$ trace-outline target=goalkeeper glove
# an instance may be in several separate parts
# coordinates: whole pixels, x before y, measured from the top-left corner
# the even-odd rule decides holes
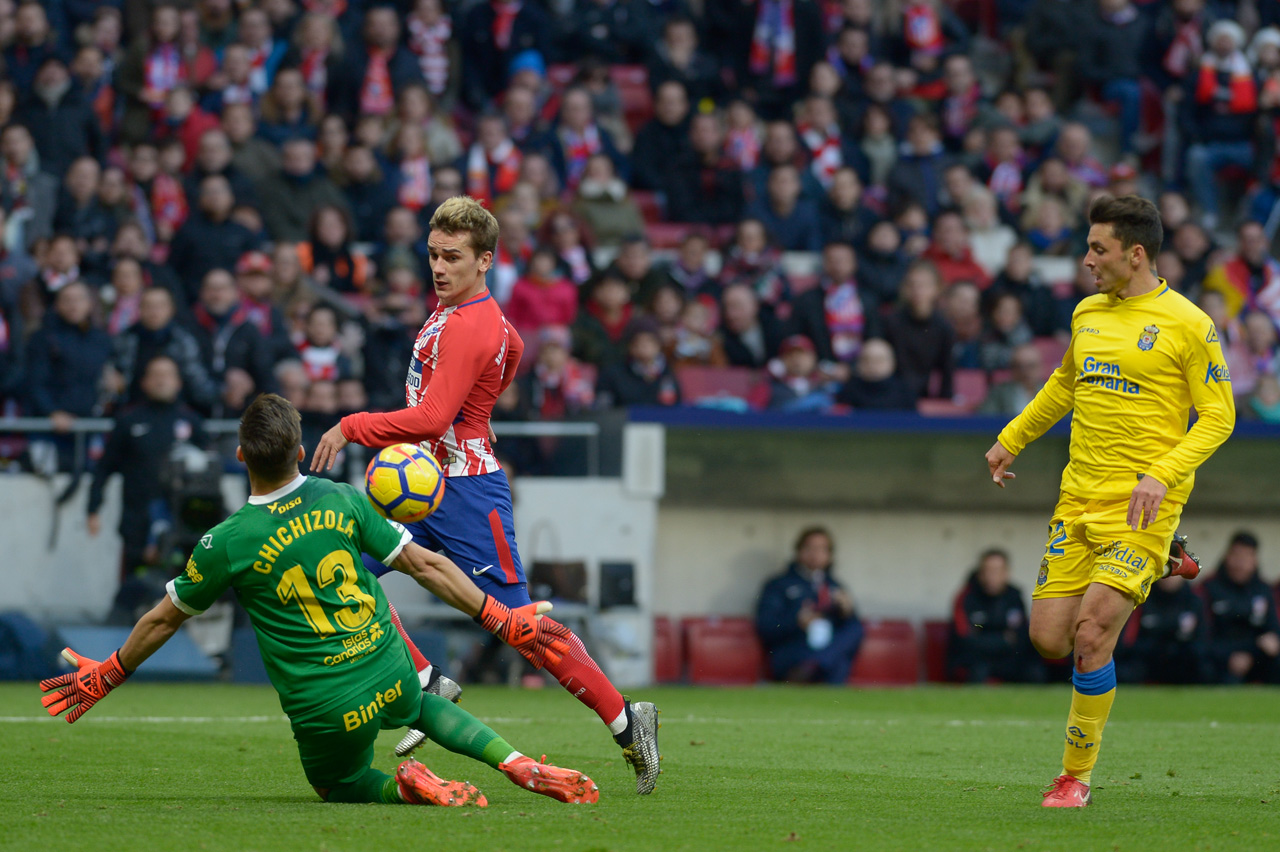
[[[118,651],[113,653],[106,661],[100,662],[78,655],[68,647],[61,654],[67,662],[78,667],[79,671],[40,681],[40,689],[46,693],[40,700],[51,716],[56,716],[66,710],[71,710],[65,717],[68,723],[73,723],[113,689],[123,683],[131,673],[120,662]]]
[[[538,670],[546,664],[557,664],[569,648],[567,640],[571,635],[569,629],[549,618],[543,618],[543,614],[552,610],[552,603],[541,601],[512,609],[487,594],[480,614],[474,619],[482,626],[519,652]]]

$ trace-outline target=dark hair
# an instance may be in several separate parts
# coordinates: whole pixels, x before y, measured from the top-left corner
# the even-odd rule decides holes
[[[1114,235],[1125,251],[1138,244],[1144,249],[1149,261],[1153,262],[1160,252],[1163,240],[1163,229],[1159,212],[1154,203],[1137,195],[1117,196],[1103,195],[1095,200],[1089,210],[1089,221],[1091,225],[1108,224],[1112,226]]]
[[[825,537],[834,555],[835,544],[834,539],[829,529],[821,525],[812,525],[801,530],[795,540],[793,548],[797,555],[809,538],[819,535]]]
[[[980,553],[976,567],[980,568],[989,558],[996,557],[1003,559],[1006,565],[1010,565],[1010,558],[1008,553],[1005,549],[997,547],[990,547]]]
[[[290,402],[277,394],[261,394],[250,404],[241,417],[238,436],[241,450],[246,464],[252,474],[268,483],[289,479],[298,472],[296,453],[302,441],[299,413]]]
[[[1247,547],[1251,549],[1258,549],[1259,543],[1255,535],[1248,531],[1240,530],[1233,535],[1229,543],[1229,547],[1239,545]]]

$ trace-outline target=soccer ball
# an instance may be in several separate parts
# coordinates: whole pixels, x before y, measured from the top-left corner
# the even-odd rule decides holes
[[[414,444],[403,443],[382,449],[369,463],[366,473],[366,492],[374,508],[385,517],[401,523],[413,523],[424,519],[439,507],[444,494],[445,478],[437,460]]]

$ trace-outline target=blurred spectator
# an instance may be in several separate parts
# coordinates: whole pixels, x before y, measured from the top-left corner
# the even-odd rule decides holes
[[[141,264],[132,257],[125,256],[116,260],[112,266],[109,286],[102,288],[100,295],[106,311],[105,327],[108,334],[114,337],[136,322],[140,308],[142,293],[147,284]]]
[[[478,120],[475,141],[467,151],[464,162],[458,167],[465,172],[467,194],[485,203],[492,203],[494,199],[511,191],[519,177],[523,154],[508,134],[504,118],[499,114],[485,114]]]
[[[623,113],[622,97],[618,86],[614,83],[610,66],[589,53],[577,62],[577,70],[569,87],[581,87],[589,94],[595,119],[599,127],[609,132],[617,148],[624,156],[632,150],[633,137]],[[585,0],[592,3],[596,0]]]
[[[766,407],[770,410],[793,412],[825,411],[833,404],[835,392],[838,386],[831,377],[818,369],[818,358],[812,341],[803,334],[794,334],[783,340],[779,348],[779,356],[767,365],[768,380]]]
[[[687,298],[702,296],[718,302],[719,285],[709,271],[709,239],[703,231],[691,231],[683,237],[675,258],[666,268],[667,275],[680,286]]]
[[[1060,214],[1068,226],[1079,224],[1088,199],[1089,186],[1072,174],[1065,161],[1058,157],[1052,156],[1045,159],[1037,170],[1032,173],[1022,197],[1020,222],[1021,228],[1024,232],[1033,226],[1039,217],[1039,210],[1046,202],[1058,202]]]
[[[988,371],[1010,368],[1014,350],[1032,342],[1033,334],[1023,315],[1022,302],[1018,295],[1013,293],[1005,293],[992,300],[981,349],[981,366]]]
[[[1272,424],[1280,424],[1280,378],[1268,372],[1259,378],[1252,394],[1248,397],[1247,405],[1242,406],[1242,412],[1245,418]]]
[[[342,63],[329,78],[327,96],[328,109],[352,122],[357,115],[386,116],[393,111],[396,95],[403,86],[412,83],[423,83],[423,78],[417,57],[402,44],[400,21],[396,9],[389,5],[374,5],[364,13],[361,38],[357,43],[348,45]]]
[[[812,344],[820,361],[852,364],[865,338],[877,336],[879,328],[879,311],[875,296],[859,284],[857,256],[851,245],[833,241],[825,246],[822,253],[822,274],[817,285],[794,298],[792,312],[792,326]]]
[[[989,142],[978,171],[983,177],[983,181],[996,202],[995,211],[998,216],[1002,211],[1011,218],[1021,209],[1022,199],[1028,163],[1020,141],[1018,130],[1012,126],[1005,125],[992,128],[989,134]],[[981,219],[978,211],[966,211],[966,220]],[[975,199],[960,199],[960,205],[966,206]],[[975,221],[969,221],[970,228],[977,228]]]
[[[823,243],[844,242],[856,247],[864,245],[867,236],[878,219],[877,214],[863,203],[863,187],[861,179],[853,168],[845,166],[836,170],[832,176],[831,184],[819,207],[819,219]]]
[[[169,263],[181,281],[188,301],[194,301],[204,275],[212,269],[232,269],[242,255],[257,248],[257,239],[248,229],[231,219],[234,201],[229,182],[222,176],[208,176],[199,185],[198,207],[178,230],[174,237],[169,257]]]
[[[1025,18],[1025,47],[1041,71],[1050,72],[1054,81],[1054,101],[1058,109],[1065,111],[1076,101],[1080,88],[1080,75],[1078,69],[1094,13],[1090,3],[1070,0],[1033,0]]]
[[[421,73],[432,96],[446,108],[450,108],[456,103],[461,83],[461,53],[459,39],[455,38],[453,21],[442,0],[415,0],[406,21],[408,47],[417,56]]]
[[[143,396],[141,384],[145,367],[154,357],[164,356],[173,360],[178,366],[182,381],[182,399],[201,414],[208,414],[216,403],[218,390],[201,355],[200,347],[192,333],[176,322],[174,298],[168,290],[153,287],[144,292],[140,300],[138,321],[115,339],[105,382],[123,404],[138,402]]]
[[[289,338],[288,327],[281,308],[275,301],[274,282],[271,276],[273,266],[271,258],[261,252],[254,251],[242,256],[237,262],[235,268],[237,283],[243,298],[242,304],[248,320],[257,328],[265,343],[269,361],[274,364],[287,358],[297,358],[293,342]]]
[[[960,213],[953,211],[945,211],[938,215],[934,222],[932,240],[922,257],[934,265],[945,287],[961,280],[973,281],[981,288],[988,286],[991,279],[985,269],[975,260],[967,227]]]
[[[1222,293],[1227,314],[1232,319],[1245,310],[1260,310],[1270,316],[1273,322],[1280,324],[1280,262],[1272,256],[1268,240],[1262,225],[1247,220],[1237,228],[1238,244],[1237,252],[1209,271],[1204,280],[1204,290]]]
[[[1171,245],[1184,267],[1184,276],[1190,290],[1201,289],[1209,270],[1209,264],[1216,261],[1219,257],[1214,241],[1201,225],[1190,220],[1177,227],[1173,233]]]
[[[859,149],[868,164],[868,179],[873,186],[879,188],[887,187],[888,181],[898,157],[898,143],[893,131],[892,119],[889,112],[880,104],[872,104],[863,111],[860,122]]]
[[[770,243],[763,223],[759,219],[745,218],[738,223],[734,240],[725,254],[719,279],[723,287],[740,283],[749,285],[756,294],[763,311],[773,316],[785,319],[791,296],[791,285],[781,266],[781,254],[777,247]]]
[[[136,144],[147,138],[151,124],[159,115],[169,91],[190,78],[192,69],[184,56],[179,43],[180,20],[178,6],[161,2],[152,8],[148,32],[132,41],[119,69],[118,88],[127,99],[120,128],[123,141]]]
[[[631,156],[632,162],[631,185],[640,190],[660,190],[667,186],[667,175],[673,164],[680,162],[691,152],[689,126],[689,104],[686,89],[680,81],[668,80],[657,85],[654,98],[654,116],[641,127],[635,138]],[[691,221],[673,213],[672,218],[676,221]]]
[[[673,366],[678,367],[688,364],[703,366],[726,366],[728,362],[720,339],[717,333],[717,319],[715,310],[708,301],[701,299],[690,299],[684,304],[672,351]]]
[[[286,41],[274,39],[270,20],[266,12],[258,6],[251,6],[240,12],[236,24],[237,41],[247,49],[252,70],[250,77],[250,87],[255,95],[261,96],[273,86],[279,65],[288,47]]]
[[[1211,26],[1205,39],[1208,47],[1201,59],[1198,72],[1188,78],[1188,108],[1184,130],[1189,144],[1186,150],[1186,173],[1205,226],[1212,231],[1216,226],[1219,214],[1218,171],[1227,166],[1249,169],[1254,163],[1253,131],[1258,105],[1257,86],[1252,69],[1244,53],[1244,30],[1233,21],[1223,20]]]
[[[55,214],[53,225],[58,233],[68,234],[74,238],[83,253],[103,254],[114,235],[117,223],[115,216],[100,203],[98,197],[101,179],[101,170],[96,160],[90,157],[83,157],[76,160],[65,172],[65,178]]]
[[[302,466],[310,468],[310,456],[323,434],[339,422],[342,414],[338,394],[338,381],[331,379],[313,379],[307,390],[304,403],[300,410],[303,446],[308,449],[308,456],[302,461]],[[336,481],[345,482],[351,479],[348,469],[348,460],[351,454],[344,451],[339,453],[332,469],[320,472],[321,476]]]
[[[554,247],[561,262],[561,270],[577,285],[581,287],[596,271],[591,254],[591,244],[583,226],[572,212],[565,209],[558,209],[544,224],[544,241],[549,243]]]
[[[1117,649],[1117,669],[1122,680],[1129,682],[1147,682],[1181,684],[1213,683],[1214,675],[1206,653],[1208,634],[1204,600],[1184,577],[1173,575],[1153,584],[1148,598],[1136,612],[1136,634],[1129,638],[1132,628],[1126,630]]]
[[[594,154],[602,153],[612,160],[618,174],[625,177],[629,174],[626,159],[617,146],[611,134],[597,123],[590,94],[583,87],[572,87],[565,92],[562,99],[557,126],[547,137],[544,143],[545,151],[561,183],[569,190],[575,190],[585,171],[588,159]]]
[[[751,105],[741,98],[736,97],[730,100],[725,110],[726,126],[725,154],[740,171],[750,171],[758,165],[764,141],[764,133],[763,126]]]
[[[952,396],[953,365],[952,360],[953,333],[938,309],[942,283],[936,270],[929,262],[921,261],[910,266],[902,283],[899,308],[885,318],[884,337],[893,348],[897,365],[908,386],[916,397],[933,396],[946,399]],[[935,374],[939,377],[936,394],[931,388],[931,377]]]
[[[572,327],[574,357],[598,367],[604,367],[621,360],[624,356],[623,343],[624,332],[631,321],[633,311],[631,291],[623,277],[611,267],[603,272],[584,288],[586,300]]]
[[[201,358],[219,391],[219,398],[214,407],[214,415],[222,417],[239,415],[256,394],[269,391],[274,387],[273,363],[258,328],[250,322],[239,290],[231,273],[223,269],[215,269],[205,275],[199,293],[199,300],[192,306],[190,330],[199,347]]]
[[[78,418],[102,413],[103,399],[100,388],[104,367],[111,353],[112,340],[93,320],[93,300],[89,286],[74,280],[60,288],[54,298],[52,312],[32,334],[26,343],[24,380],[25,410],[32,417],[50,417],[55,433],[65,433]]]
[[[102,456],[95,467],[89,492],[87,526],[90,536],[95,537],[101,532],[100,512],[106,483],[114,473],[122,476],[122,504],[118,530],[123,547],[120,569],[121,580],[139,568],[157,563],[163,555],[156,551],[152,530],[153,523],[168,512],[161,472],[175,444],[189,443],[199,447],[205,443],[200,416],[181,401],[182,382],[178,365],[169,357],[160,354],[145,364],[141,381],[142,396],[137,404],[119,413],[107,438]]]
[[[760,368],[777,355],[783,335],[780,323],[771,312],[762,311],[755,291],[750,285],[743,283],[733,283],[725,286],[721,296],[721,317],[720,340],[729,366]]]
[[[863,635],[863,629],[851,597],[842,583],[833,576],[834,540],[826,528],[816,526],[803,529],[796,540],[793,559],[783,574],[770,578],[763,586],[756,610],[756,629],[767,654],[770,676],[775,680],[805,683],[820,682],[836,685],[847,682]]]
[[[951,630],[947,651],[947,670],[952,679],[980,685],[994,679],[1009,682],[1044,682],[1045,674],[1039,658],[1032,648],[1027,628],[1027,611],[1021,590],[1009,582],[1010,573],[1008,553],[1002,549],[993,548],[981,553],[977,566],[970,573],[966,584],[955,597],[952,609]]]
[[[996,198],[991,192],[980,189],[969,196],[962,205],[963,222],[968,231],[968,241],[973,260],[981,267],[988,279],[1000,274],[1004,268],[1011,250],[1017,243],[1017,235],[1014,229],[1001,222]]]
[[[314,140],[318,132],[319,112],[312,94],[307,90],[301,69],[296,68],[284,68],[277,73],[260,106],[261,121],[258,132],[260,136],[270,143],[278,145],[287,139],[296,137]]]
[[[1104,101],[1118,105],[1120,126],[1120,145],[1122,153],[1133,151],[1140,122],[1140,78],[1142,74],[1142,46],[1148,36],[1149,22],[1129,0],[1098,0],[1097,16],[1081,34],[1079,61],[1079,72],[1085,80],[1100,86]]]
[[[42,252],[38,252],[36,258],[39,268],[35,278],[25,284],[21,300],[25,318],[30,321],[38,320],[43,311],[51,305],[62,288],[82,279],[81,255],[75,240],[70,235],[60,234],[48,241]]]
[[[903,411],[914,410],[916,406],[916,397],[911,388],[899,375],[893,348],[882,339],[872,339],[865,342],[859,352],[853,374],[837,393],[836,402],[849,406],[856,410],[887,411]]]
[[[340,330],[340,316],[332,306],[318,303],[309,310],[305,325],[305,337],[297,346],[298,356],[307,374],[308,379],[313,383],[322,381],[335,383],[353,376],[351,361],[342,350],[339,334]]]
[[[572,29],[563,48],[573,56],[594,58],[612,64],[643,64],[649,60],[658,35],[657,27],[652,18],[651,3],[634,0],[576,0],[571,15]]]
[[[983,313],[981,309],[982,295],[974,283],[961,280],[947,289],[942,300],[943,316],[952,329],[954,337],[953,350],[953,362],[956,369],[981,369],[980,349],[984,331]]]
[[[577,316],[579,297],[578,288],[570,281],[558,273],[558,259],[554,251],[546,246],[535,249],[530,258],[525,274],[515,284],[504,311],[506,318],[524,338],[534,340],[539,331],[548,326],[570,327]]]
[[[616,175],[612,160],[604,154],[595,154],[589,158],[573,204],[573,210],[592,231],[597,245],[603,247],[616,247],[626,237],[643,232],[645,223],[635,201],[630,197],[626,183]]]
[[[297,250],[303,271],[318,285],[342,294],[367,292],[371,284],[372,273],[370,259],[353,245],[355,237],[349,215],[344,209],[323,204],[314,212],[308,231],[309,241],[297,243]]]
[[[835,105],[831,97],[811,93],[798,107],[797,130],[809,160],[809,171],[825,192],[830,188],[832,180],[837,170],[844,166],[859,167],[865,174],[868,170],[860,152],[851,140],[846,141],[843,137]],[[830,68],[824,62],[821,67]]]
[[[1269,317],[1260,311],[1254,311],[1245,315],[1239,324],[1243,329],[1242,333],[1236,332],[1232,323],[1223,328],[1232,330],[1232,336],[1223,342],[1223,350],[1231,378],[1234,394],[1238,397],[1250,393],[1262,377],[1269,374],[1280,375],[1280,360],[1277,356],[1277,329]],[[1220,339],[1225,332],[1219,331]]]
[[[293,37],[293,45],[287,50],[281,63],[282,67],[300,69],[307,90],[318,106],[323,107],[326,101],[328,81],[339,72],[341,56],[336,22],[332,16],[317,12],[306,12],[296,20]],[[413,20],[411,16],[410,28]]]
[[[654,264],[653,252],[646,238],[638,234],[633,234],[624,240],[610,268],[621,276],[630,290],[632,302],[637,305],[648,305],[654,294],[659,288],[673,282],[663,269]]]
[[[537,348],[533,367],[520,383],[520,397],[538,420],[557,421],[576,416],[593,408],[596,396],[595,371],[571,356],[572,335],[565,325],[548,325],[541,328],[532,339]]]
[[[425,130],[421,125],[404,123],[399,126],[392,137],[390,152],[395,168],[395,180],[398,204],[420,215],[430,202],[431,188],[431,167]]]
[[[868,235],[866,247],[859,255],[858,270],[860,280],[874,296],[880,305],[891,305],[897,302],[900,283],[905,276],[910,262],[901,249],[901,236],[892,222],[882,220],[874,225]]]
[[[795,126],[788,121],[776,120],[765,124],[764,137],[757,165],[746,174],[745,191],[747,201],[753,203],[765,203],[768,198],[768,184],[774,168],[788,166],[795,168],[800,177],[800,197],[815,203],[823,197],[824,192],[813,173],[807,167],[807,158],[799,140]]]
[[[680,404],[680,391],[674,375],[664,355],[656,323],[647,317],[633,321],[627,328],[624,339],[626,350],[625,361],[607,366],[601,371],[596,388],[597,404],[603,407],[628,407],[636,405],[655,406],[672,406]]]
[[[937,110],[944,143],[949,151],[956,152],[961,150],[964,138],[974,125],[990,120],[991,105],[983,93],[970,57],[962,53],[951,53],[943,62],[944,95],[937,101]]]
[[[668,18],[662,23],[661,38],[655,46],[649,65],[649,84],[657,92],[666,81],[676,81],[682,84],[690,99],[696,102],[705,100],[716,101],[724,92],[719,69],[714,61],[699,49],[697,30],[692,19],[676,15]]]
[[[724,152],[725,133],[721,116],[716,112],[696,114],[689,122],[689,141],[672,154],[673,159],[662,164],[663,181],[657,186],[665,189],[667,216],[674,221],[716,225],[736,223],[743,214],[744,195],[741,171]]]
[[[405,365],[411,354],[413,345],[428,315],[422,296],[398,291],[391,291],[375,298],[371,303],[365,328],[365,338],[363,350],[364,382],[368,395],[370,409],[382,411],[402,408],[405,401]]]
[[[297,242],[306,239],[308,225],[318,208],[325,205],[335,206],[345,211],[349,210],[349,206],[341,191],[330,179],[317,171],[315,146],[306,140],[294,138],[284,142],[281,172],[264,181],[259,188],[262,216],[267,230],[273,239]]]
[[[1026,238],[1035,250],[1042,255],[1064,257],[1075,253],[1073,242],[1073,229],[1068,223],[1067,213],[1062,204],[1057,198],[1049,197],[1044,199],[1030,212],[1031,218],[1026,227]]]
[[[57,55],[50,55],[41,62],[36,73],[30,96],[19,108],[13,118],[28,127],[38,151],[42,168],[51,175],[62,175],[73,161],[80,157],[89,156],[100,162],[106,154],[107,142],[90,105],[74,85],[66,65]]]
[[[43,65],[48,59],[61,57],[56,38],[51,29],[44,3],[37,0],[22,0],[13,13],[13,42],[5,47],[3,56],[8,76],[20,91],[30,91]]]
[[[1107,183],[1107,172],[1092,153],[1093,143],[1092,134],[1083,123],[1073,122],[1064,125],[1058,135],[1054,153],[1065,165],[1069,174],[1074,178],[1089,187],[1101,187]],[[1127,0],[1100,0],[1100,2],[1114,3],[1127,2]]]
[[[257,126],[252,108],[245,104],[233,104],[224,108],[221,118],[221,126],[231,147],[230,165],[241,176],[252,183],[262,181],[280,169],[280,153],[278,148],[257,135]],[[199,168],[199,151],[197,157],[197,168]]]
[[[1052,288],[1045,283],[1035,268],[1033,247],[1028,243],[1020,242],[1009,250],[1004,268],[983,295],[989,305],[1001,293],[1015,293],[1022,302],[1023,314],[1035,336],[1048,336],[1058,333],[1069,333],[1069,326],[1059,324],[1059,310],[1055,302]],[[1162,274],[1166,271],[1162,262],[1159,270]]]
[[[891,205],[896,207],[909,202],[921,203],[930,216],[936,215],[941,208],[942,176],[946,160],[935,117],[925,115],[918,115],[911,118],[908,126],[905,144],[901,148],[896,162],[887,179]]]
[[[1210,619],[1209,653],[1216,667],[1219,680],[1224,683],[1240,683],[1248,681],[1280,683],[1280,625],[1271,588],[1260,578],[1258,568],[1258,538],[1249,532],[1241,531],[1234,534],[1216,573],[1206,581],[1204,588]]]
[[[507,88],[509,69],[516,58],[527,52],[533,52],[541,59],[547,56],[550,45],[551,23],[542,7],[537,4],[514,2],[510,0],[483,0],[470,7],[460,31],[465,34],[461,42],[463,99],[472,109],[482,109],[490,105]]]
[[[393,185],[379,165],[371,149],[361,145],[353,145],[348,147],[343,157],[341,170],[333,178],[350,204],[354,225],[353,239],[371,243],[378,240],[387,214],[396,204],[396,193]]]
[[[1044,385],[1044,363],[1039,349],[1033,344],[1025,343],[1014,348],[1009,360],[1011,375],[1009,379],[999,383],[990,389],[980,408],[980,413],[1010,417],[1017,416]]]
[[[34,242],[50,235],[57,202],[58,180],[43,170],[29,129],[23,125],[10,123],[0,130],[0,204],[8,214],[7,230],[18,235],[7,240],[11,248],[19,248],[24,251]]]

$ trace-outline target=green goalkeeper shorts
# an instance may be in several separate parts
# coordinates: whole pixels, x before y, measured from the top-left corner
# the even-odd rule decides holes
[[[374,754],[374,744],[381,729],[416,725],[421,712],[422,694],[418,677],[411,665],[406,665],[359,691],[350,693],[342,702],[335,703],[331,709],[291,719],[291,725],[306,778],[313,787],[325,789],[355,781],[371,766]]]

